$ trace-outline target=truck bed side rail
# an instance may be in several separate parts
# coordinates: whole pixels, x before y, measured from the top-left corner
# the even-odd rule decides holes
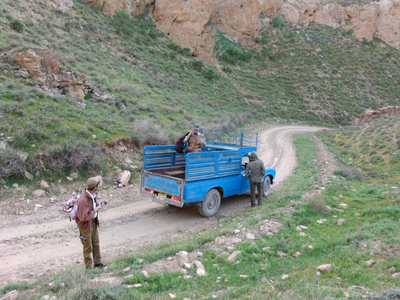
[[[202,128],[201,130],[205,137],[206,141],[223,143],[239,145],[241,147],[249,146],[257,148],[258,138],[258,133],[245,132],[227,131],[229,130],[210,129]]]
[[[143,155],[143,168],[144,170],[164,168],[178,166],[185,166],[186,156],[181,154],[176,153],[174,149],[174,145],[166,145],[162,146],[148,146],[144,148]]]
[[[206,179],[221,177],[223,176],[236,175],[241,173],[241,154],[237,152],[199,152],[197,153],[190,153],[187,155],[186,166],[186,180],[188,181]]]

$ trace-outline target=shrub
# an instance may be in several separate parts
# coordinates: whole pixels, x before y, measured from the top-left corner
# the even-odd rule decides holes
[[[72,139],[66,142],[67,146],[61,147],[52,147],[47,153],[40,158],[46,169],[59,173],[68,172],[72,170],[79,170],[82,172],[87,172],[98,171],[104,164],[105,156],[101,148],[97,145],[91,144],[76,139]]]
[[[24,128],[17,133],[14,139],[15,144],[19,146],[20,147],[28,147],[33,143],[39,142],[48,139],[48,135],[37,127],[35,124],[29,124],[28,122]]]
[[[323,213],[326,209],[326,203],[324,199],[321,196],[317,195],[308,200],[308,201],[312,207],[314,207],[318,212],[319,213]]]
[[[232,73],[232,69],[229,67],[222,67],[221,70],[226,73]]]
[[[6,177],[18,175],[22,175],[24,171],[25,165],[23,161],[19,158],[19,155],[16,150],[15,150],[11,148],[7,148],[4,150],[0,150],[0,177]]]
[[[277,28],[279,27],[283,27],[284,25],[284,18],[282,16],[276,15],[278,16],[274,16],[271,21],[272,21],[272,23],[273,27]]]
[[[370,162],[372,163],[376,163],[384,159],[378,154],[375,154],[371,157]]]
[[[24,29],[24,27],[23,23],[19,20],[15,19],[10,22],[10,28],[14,30],[19,33],[22,33]]]
[[[363,176],[361,170],[357,168],[348,168],[347,167],[337,170],[334,171],[334,175],[342,177],[346,179],[347,180],[351,180],[356,179],[354,180],[362,181],[363,180]]]
[[[129,13],[123,10],[119,10],[114,16],[112,20],[112,25],[113,23],[114,28],[118,34],[130,35],[133,34],[133,29],[131,25],[131,19]]]
[[[195,68],[195,70],[200,72],[200,70],[201,72],[204,66],[204,63],[203,62],[199,60],[196,60],[192,62],[192,66],[194,70]]]
[[[157,120],[150,118],[135,120],[132,126],[132,138],[136,140],[140,146],[151,145],[158,145],[167,144],[174,140],[173,134],[171,132],[168,128],[162,126]]]
[[[26,100],[29,96],[29,95],[27,91],[23,89],[19,90],[15,90],[10,93],[13,95],[13,96],[15,100],[21,100],[19,101]]]
[[[236,65],[239,62],[248,62],[252,59],[253,55],[252,54],[249,50],[245,49],[237,48],[239,47],[230,46],[220,57],[221,60],[226,62],[230,64]]]
[[[210,68],[204,69],[202,73],[204,77],[205,78],[211,81],[212,80],[220,78],[219,77],[219,75],[218,70],[217,72],[214,68],[208,67]]]

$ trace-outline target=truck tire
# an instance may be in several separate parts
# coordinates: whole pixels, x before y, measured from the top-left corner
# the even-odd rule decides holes
[[[215,215],[218,211],[220,206],[221,200],[221,196],[217,189],[212,189],[208,191],[199,208],[199,212],[202,216],[207,217],[211,217]]]
[[[263,181],[262,187],[263,193],[263,197],[267,197],[269,195],[270,191],[271,184],[271,180],[269,176],[266,176]]]

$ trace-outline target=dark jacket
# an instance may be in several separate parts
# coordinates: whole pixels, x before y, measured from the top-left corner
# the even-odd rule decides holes
[[[95,214],[93,207],[93,201],[91,197],[86,190],[85,190],[81,196],[78,201],[78,214],[76,220],[75,218],[78,228],[84,231],[84,232],[91,233],[92,231],[92,221]],[[98,217],[98,213],[97,216],[94,220],[95,220],[97,227],[99,224]],[[96,206],[97,202],[95,197]]]
[[[251,182],[262,182],[264,174],[265,176],[266,170],[266,169],[262,160],[259,160],[257,155],[254,151],[251,154],[251,161],[247,164],[245,172],[245,176],[250,179]],[[250,171],[252,172],[250,174],[249,170]]]

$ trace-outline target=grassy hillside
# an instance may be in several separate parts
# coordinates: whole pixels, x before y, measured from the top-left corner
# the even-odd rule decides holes
[[[196,122],[204,126],[231,129],[254,121],[283,122],[300,122],[333,126],[347,124],[366,108],[399,103],[400,53],[380,40],[360,43],[352,38],[350,33],[312,23],[308,28],[292,24],[278,17],[273,18],[257,40],[257,49],[244,49],[217,32],[215,52],[222,70],[204,64],[165,37],[145,14],[132,19],[121,11],[113,18],[104,15],[94,7],[76,0],[73,7],[65,11],[55,9],[44,1],[3,0],[0,9],[0,63],[2,71],[0,78],[0,139],[8,143],[10,149],[0,152],[0,179],[8,184],[23,178],[24,169],[43,178],[56,177],[74,171],[106,171],[114,162],[105,157],[101,146],[103,142],[112,142],[124,137],[133,138],[138,147],[148,144],[171,143]],[[58,95],[47,95],[39,88],[39,82],[31,77],[24,78],[10,53],[28,48],[48,48],[60,57],[61,67],[85,74],[92,86],[113,96],[115,100],[103,101],[88,93],[83,106],[81,100]],[[19,159],[21,153],[29,154],[26,162]]]
[[[399,51],[389,46],[379,39],[369,42],[360,42],[351,37],[351,32],[312,23],[306,28],[286,21],[280,17],[274,17],[270,26],[263,30],[260,38],[255,39],[259,44],[258,50],[244,50],[232,43],[221,35],[216,46],[220,61],[232,82],[241,88],[246,98],[254,101],[254,105],[261,105],[267,111],[269,116],[276,116],[286,119],[315,121],[327,124],[348,124],[352,117],[357,117],[368,107],[380,107],[386,105],[398,105],[400,101],[400,90],[398,86],[400,56]]]
[[[400,294],[398,281],[389,271],[393,266],[398,273],[400,268],[398,243],[399,221],[399,191],[393,187],[399,187],[398,163],[389,160],[384,164],[371,163],[371,168],[377,167],[389,175],[384,182],[370,176],[365,169],[360,171],[361,176],[356,177],[346,176],[344,172],[349,165],[340,163],[349,160],[346,153],[348,144],[357,145],[367,128],[373,133],[385,132],[392,137],[397,137],[393,130],[400,122],[397,118],[389,123],[384,120],[377,120],[361,126],[354,126],[348,130],[318,134],[339,160],[338,171],[321,186],[320,169],[326,167],[326,162],[317,158],[318,149],[307,134],[295,138],[298,160],[298,165],[293,176],[265,200],[263,206],[249,209],[234,217],[220,217],[216,220],[213,229],[142,250],[132,255],[107,262],[111,264],[107,271],[94,270],[87,272],[75,269],[55,276],[42,276],[40,283],[21,282],[3,287],[2,292],[18,289],[25,299],[36,299],[44,295],[65,299],[170,299],[169,293],[175,295],[177,299],[189,298],[204,299],[349,299],[396,299]],[[150,273],[147,279],[141,273],[143,266],[173,256],[181,250],[194,253],[201,251],[204,255],[196,258],[205,266],[207,276],[196,276],[196,267],[187,270],[191,278],[184,279],[181,272]],[[217,236],[225,240],[240,237],[241,241],[233,245],[234,251],[241,251],[233,263],[227,260],[228,254],[226,244],[221,245],[213,244]],[[258,223],[265,220],[272,220],[282,225],[281,231],[272,235],[259,231]],[[106,271],[108,276],[122,280],[122,285],[91,285],[91,279],[101,276]],[[324,264],[332,264],[331,272],[317,274],[317,267]],[[372,143],[369,150],[381,153],[380,144]],[[319,189],[323,192],[310,197],[302,197],[314,189]],[[247,232],[252,232],[256,235],[254,240],[244,238]],[[307,226],[301,235],[297,225]],[[340,218],[346,220],[342,226],[337,225]],[[371,260],[376,262],[371,268],[366,263]],[[285,253],[288,257],[279,257],[278,251]],[[397,168],[397,173],[389,173],[393,168]],[[378,138],[378,134],[372,134],[372,138]],[[129,266],[129,272],[122,271]],[[289,276],[285,281],[283,275]]]
[[[369,182],[398,186],[400,182],[400,117],[395,118],[382,118],[368,121],[362,124],[349,126],[340,130],[330,132],[324,136],[325,142],[335,151],[341,155],[337,157],[342,167],[336,174],[348,179],[366,180]]]

